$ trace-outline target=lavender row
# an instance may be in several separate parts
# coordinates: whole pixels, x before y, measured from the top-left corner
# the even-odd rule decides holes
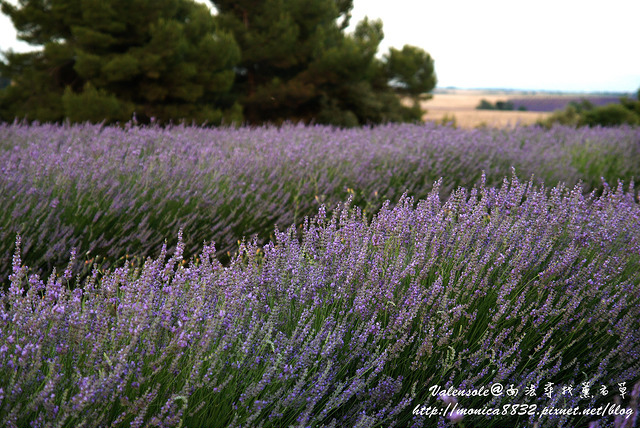
[[[564,109],[572,102],[580,104],[584,101],[588,101],[592,105],[597,107],[612,104],[620,104],[620,97],[604,96],[591,96],[579,97],[561,96],[557,97],[549,96],[544,97],[518,98],[508,99],[514,105],[514,109],[524,108],[528,111],[541,112],[551,112]]]
[[[519,175],[554,185],[561,181],[571,185],[583,180],[585,192],[601,187],[601,176],[610,182],[640,176],[640,130],[636,128],[590,129],[553,128],[549,131],[534,128],[463,130],[427,125],[393,125],[371,128],[340,130],[327,127],[292,126],[236,129],[185,127],[105,127],[90,125],[68,126],[42,125],[32,126],[0,125],[0,281],[6,285],[16,234],[22,234],[24,258],[35,272],[47,275],[54,269],[63,270],[69,250],[77,247],[78,255],[75,272],[97,260],[105,266],[131,258],[141,261],[148,256],[157,256],[164,239],[184,229],[186,254],[193,255],[205,240],[214,240],[222,260],[237,249],[237,240],[257,234],[261,244],[268,240],[274,227],[285,228],[314,213],[322,203],[331,208],[351,195],[368,216],[377,211],[385,200],[397,201],[404,192],[417,198],[424,198],[438,179],[444,177],[440,195],[445,196],[459,186],[473,186],[485,170],[487,185],[498,185],[514,165]]]
[[[581,188],[537,188],[532,182],[520,183],[515,177],[498,188],[484,186],[457,190],[443,203],[436,188],[423,200],[402,197],[394,207],[387,204],[368,222],[360,209],[344,204],[329,217],[322,206],[315,217],[303,223],[300,240],[295,228],[274,232],[274,240],[263,247],[248,241],[227,268],[218,262],[214,245],[205,245],[198,257],[186,263],[182,239],[171,258],[164,247],[161,255],[135,270],[128,264],[97,280],[97,267],[82,287],[70,289],[71,268],[45,282],[29,274],[18,253],[14,256],[10,289],[0,296],[0,426],[9,427],[135,427],[214,426],[237,427],[282,426],[308,427],[441,426],[460,422],[460,415],[426,416],[414,411],[424,405],[443,410],[447,406],[429,393],[430,386],[471,390],[499,382],[521,391],[518,396],[457,397],[462,408],[496,408],[515,403],[562,408],[596,408],[614,400],[614,396],[561,394],[561,386],[616,387],[623,382],[630,387],[621,407],[627,408],[640,392],[640,340],[640,207],[633,189],[605,189],[600,197],[585,196]],[[463,416],[465,427],[584,426],[593,421],[611,427],[613,416]],[[544,393],[548,382],[557,390],[548,396]],[[615,417],[616,426],[629,422],[622,416]],[[536,391],[534,396],[522,396],[525,389]]]

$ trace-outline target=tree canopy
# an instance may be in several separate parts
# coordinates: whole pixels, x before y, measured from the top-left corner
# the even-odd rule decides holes
[[[417,47],[409,45],[405,45],[402,50],[390,48],[389,53],[385,56],[387,72],[392,84],[400,91],[413,98],[416,103],[421,100],[429,99],[432,95],[428,94],[436,85],[436,78],[433,60],[429,54],[423,50]]]
[[[393,121],[420,120],[422,110],[404,106],[397,95],[396,88],[389,85],[390,80],[398,77],[398,68],[388,66],[375,56],[383,37],[382,22],[365,20],[357,24],[352,34],[345,34],[353,4],[352,0],[248,0],[244,1],[210,0],[219,12],[222,27],[234,34],[242,52],[242,59],[236,70],[236,82],[232,93],[243,106],[246,118],[253,123],[287,120],[352,125]],[[435,75],[432,67],[429,82],[421,76],[410,76],[412,90],[431,91],[435,85]],[[406,56],[406,50],[393,56],[400,63]],[[414,72],[419,73],[427,71],[419,65]],[[411,54],[421,51],[428,57],[424,52],[415,47]],[[422,82],[422,86],[413,83],[412,79]]]
[[[378,58],[378,47],[384,36],[381,21],[362,20],[352,33],[347,33],[353,0],[210,0],[216,11],[214,16],[206,6],[189,0],[20,0],[19,6],[0,0],[2,11],[12,19],[20,38],[42,49],[27,53],[4,52],[6,60],[0,64],[0,74],[12,83],[0,91],[0,119],[24,118],[41,121],[127,121],[132,115],[160,121],[237,122],[256,124],[287,121],[348,126],[396,121],[418,121],[423,116],[417,100],[436,86],[432,57],[421,49],[409,45]],[[412,106],[402,102],[401,97],[411,97],[414,101]]]
[[[240,52],[232,36],[218,30],[207,6],[187,0],[22,0],[19,7],[2,0],[2,11],[12,19],[21,39],[44,49],[28,53],[4,53],[8,60],[2,66],[2,74],[14,83],[0,94],[2,105],[0,115],[5,118],[20,117],[42,121],[58,121],[64,118],[76,121],[128,120],[134,112],[140,117],[154,117],[160,120],[187,120],[220,122],[225,113],[234,110],[234,106],[217,103],[218,97],[228,91],[234,80],[232,68],[239,58]]]

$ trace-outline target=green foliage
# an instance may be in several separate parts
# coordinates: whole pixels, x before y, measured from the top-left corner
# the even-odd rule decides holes
[[[617,126],[625,124],[637,125],[640,124],[640,115],[620,104],[611,104],[585,111],[582,115],[578,125],[595,126]]]
[[[509,111],[515,110],[514,109],[513,103],[512,103],[508,101],[498,101],[495,103],[497,111],[498,110]]]
[[[313,122],[349,126],[397,121],[420,121],[423,114],[418,102],[436,85],[432,58],[420,48],[406,46],[401,50],[392,49],[382,60],[376,57],[378,47],[384,36],[381,21],[362,20],[351,34],[346,34],[353,0],[273,0],[211,1],[219,14],[213,17],[207,7],[192,0],[81,0],[24,0],[15,5],[7,0],[0,0],[3,12],[11,18],[20,38],[40,49],[26,54],[5,53],[6,60],[0,63],[0,74],[7,82],[0,91],[0,120],[19,118],[44,122],[85,121],[110,123],[129,119],[134,111],[139,121],[217,123]],[[410,96],[414,102],[410,106],[402,102],[401,96]]]
[[[572,107],[579,113],[583,113],[586,111],[592,110],[596,106],[587,99],[583,99],[579,102],[575,101],[571,101],[568,105]]]
[[[580,112],[575,106],[570,104],[563,110],[559,110],[554,112],[547,119],[538,121],[537,124],[542,126],[548,129],[552,127],[554,124],[558,124],[566,126],[577,126],[580,120]]]
[[[130,103],[124,103],[120,101],[113,95],[108,93],[104,90],[95,88],[88,82],[80,93],[73,92],[69,86],[65,90],[62,98],[62,102],[64,110],[64,115],[70,122],[99,122],[104,121],[109,122],[129,120],[134,111],[134,106]]]
[[[314,122],[345,126],[393,121],[419,121],[423,113],[419,107],[408,107],[402,104],[395,90],[389,84],[390,77],[387,64],[375,57],[383,35],[381,21],[362,20],[351,35],[343,33],[349,22],[353,0],[332,1],[328,0],[211,1],[219,13],[221,27],[233,34],[242,52],[242,59],[236,70],[233,98],[243,106],[246,119],[251,123]],[[426,92],[434,87],[424,83],[433,74],[432,62],[425,63],[429,55],[414,47],[411,52],[424,62],[416,65],[416,73],[423,73],[410,81],[412,91]]]
[[[240,53],[232,35],[218,31],[215,19],[206,7],[189,0],[114,0],[104,1],[52,0],[45,3],[37,0],[22,1],[18,7],[1,0],[2,11],[12,19],[20,38],[43,49],[25,54],[6,53],[7,60],[1,66],[0,72],[15,83],[0,93],[2,104],[0,119],[11,120],[16,117],[42,121],[76,121],[109,122],[129,119],[134,110],[139,118],[156,118],[161,122],[175,121],[220,122],[226,116],[238,119],[239,107],[224,97],[233,84],[234,74],[231,68],[239,61]]]
[[[444,126],[449,126],[453,128],[457,128],[457,119],[455,115],[451,114],[452,115],[446,114],[440,119],[439,123]]]
[[[45,60],[43,52],[29,53],[9,53],[4,53],[10,66],[0,63],[1,72],[12,80],[13,84],[0,91],[0,118],[9,121],[16,117],[45,122],[62,120],[62,104],[61,95],[64,88],[62,84],[68,80],[65,76],[69,68],[67,64],[62,63],[57,66],[53,66],[54,62]]]
[[[416,104],[421,100],[426,100],[431,98],[431,94],[426,94],[434,89],[437,81],[436,78],[433,60],[429,54],[423,50],[415,46],[405,45],[401,51],[391,47],[389,52],[385,57],[388,77],[393,85],[402,93],[404,93],[412,98]]]
[[[571,102],[565,109],[554,112],[550,117],[543,121],[538,122],[539,125],[549,128],[554,124],[559,124],[579,127],[580,126],[590,126],[588,127],[600,126],[640,125],[640,89],[637,101],[626,97],[621,98],[619,104],[609,104],[604,106],[596,107],[586,99],[579,102]]]
[[[481,99],[480,103],[479,104],[476,108],[477,109],[487,110],[491,110],[495,109],[495,106],[491,103],[485,99]]]
[[[479,104],[476,108],[478,110],[492,110],[507,111],[511,111],[515,110],[513,103],[509,101],[497,101],[493,104],[485,99],[482,99]],[[521,112],[522,111],[527,109],[520,108]]]
[[[638,96],[639,98],[637,100],[631,99],[627,97],[624,97],[620,99],[620,104],[640,117],[640,89],[638,92]]]

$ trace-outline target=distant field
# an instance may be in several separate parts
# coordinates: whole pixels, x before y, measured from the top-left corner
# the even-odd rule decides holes
[[[542,95],[538,96],[513,97],[509,101],[513,104],[515,109],[522,107],[531,112],[550,112],[563,109],[571,102],[579,102],[586,100],[595,106],[603,106],[608,104],[619,103],[621,97],[611,96],[587,96],[565,95]]]
[[[619,98],[614,96],[600,96],[572,94],[553,94],[539,93],[533,94],[524,92],[471,90],[453,89],[443,91],[435,94],[432,99],[422,103],[423,108],[428,111],[423,118],[427,120],[440,122],[446,117],[455,117],[457,125],[464,128],[471,128],[484,125],[492,127],[509,127],[518,124],[534,124],[537,120],[547,118],[553,110],[563,109],[571,101],[579,101],[586,98],[595,106],[618,102]],[[521,106],[525,107],[528,111],[506,111],[476,110],[476,108],[483,99],[491,103],[498,101],[511,101],[516,109]]]
[[[445,93],[435,94],[432,99],[422,103],[423,108],[428,112],[423,116],[424,120],[441,122],[445,117],[455,117],[457,125],[464,128],[471,128],[484,125],[492,127],[510,127],[520,124],[526,125],[535,123],[537,120],[546,118],[550,113],[545,112],[519,111],[504,111],[476,110],[476,106],[484,99],[492,103],[499,101],[505,101],[513,97],[524,98],[520,93],[508,92],[469,90],[450,90]],[[527,97],[537,97],[537,95],[527,95]]]

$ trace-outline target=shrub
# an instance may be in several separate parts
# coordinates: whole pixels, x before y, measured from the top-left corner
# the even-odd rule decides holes
[[[633,111],[620,104],[613,104],[600,107],[585,111],[582,115],[578,123],[579,125],[594,126],[617,126],[625,124],[634,125],[640,124],[640,116]]]
[[[497,101],[493,104],[485,99],[482,99],[476,109],[481,110],[492,110],[507,111],[511,111],[515,109],[514,104],[509,101]],[[527,108],[521,107],[518,110],[524,111]]]

